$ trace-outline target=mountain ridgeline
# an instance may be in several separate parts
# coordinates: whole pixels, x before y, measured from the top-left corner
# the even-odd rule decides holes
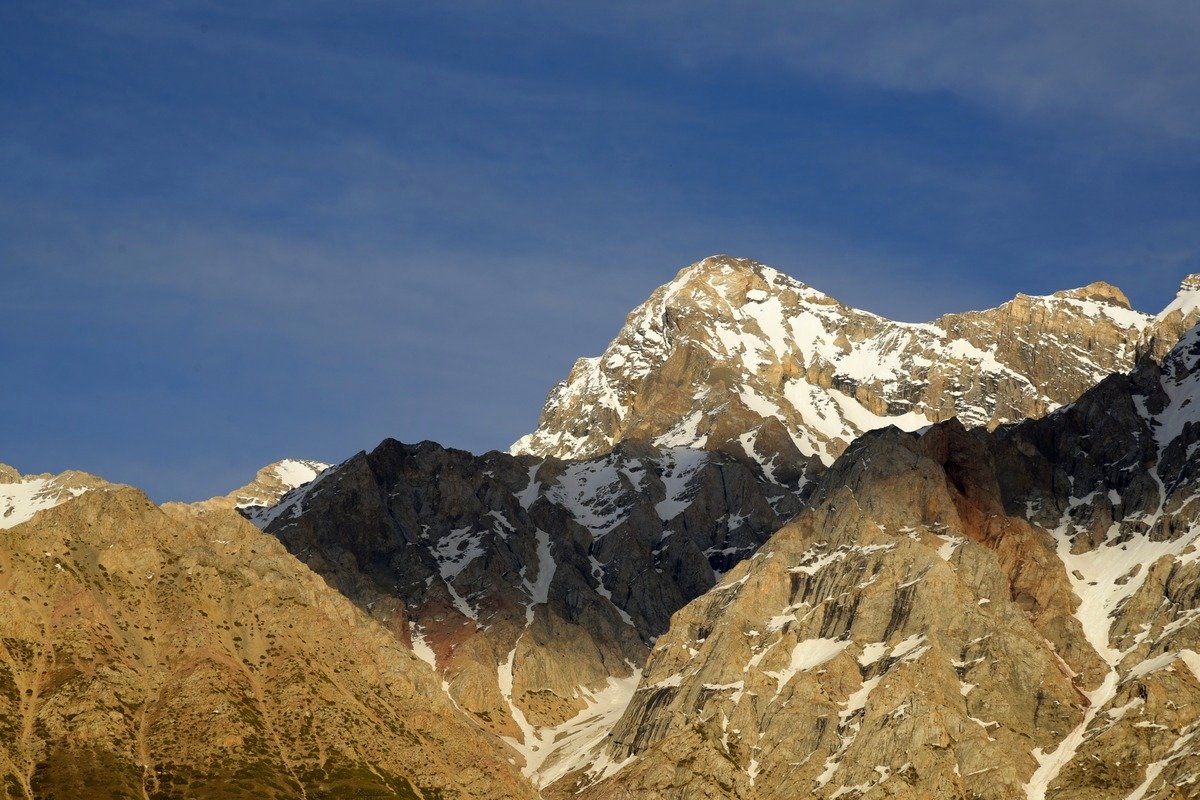
[[[1157,317],[1133,311],[1121,290],[1102,282],[1044,297],[1021,295],[994,309],[948,315],[926,324],[898,323],[846,305],[775,270],[747,259],[716,256],[688,266],[630,314],[622,330],[601,356],[577,361],[569,376],[549,393],[537,430],[513,444],[512,452],[571,458],[589,458],[628,438],[721,451],[760,462],[765,470],[832,462],[861,432],[892,425],[909,431],[957,416],[966,426],[993,426],[1041,416],[1073,400],[1111,373],[1132,370],[1140,352],[1166,353],[1183,331],[1200,321],[1200,275],[1185,279],[1177,300]]]
[[[291,459],[266,466],[245,487],[201,503],[153,505],[139,492],[78,472],[27,477],[0,465],[0,596],[7,622],[0,652],[0,767],[8,797],[534,798],[865,798],[993,800],[1174,800],[1200,796],[1200,275],[1186,278],[1175,301],[1155,316],[1133,310],[1120,290],[1104,282],[911,325],[855,309],[757,262],[718,255],[687,267],[634,311],[602,356],[582,359],[549,395],[536,430],[504,452],[474,453],[388,440],[337,465]]]
[[[843,471],[826,466],[863,432],[894,424],[913,429],[956,416],[984,429],[1067,405],[1114,371],[1151,363],[1171,337],[1200,318],[1197,281],[1186,280],[1175,303],[1156,318],[1131,310],[1121,291],[1102,283],[1045,297],[1020,296],[996,310],[948,316],[929,326],[894,323],[847,307],[754,262],[715,257],[688,268],[634,313],[603,357],[578,363],[570,379],[551,393],[541,430],[504,453],[473,456],[427,443],[413,446],[392,442],[357,456],[288,498],[259,521],[302,559],[423,654],[456,704],[520,752],[525,774],[547,790],[652,792],[617,765],[654,763],[618,746],[627,736],[644,745],[648,730],[694,729],[696,718],[671,716],[660,695],[648,695],[642,670],[648,648],[679,633],[670,616],[699,607],[707,620],[724,601],[713,584],[749,556],[787,521],[841,484]],[[1074,657],[1081,674],[1099,676],[1103,665],[1071,611],[1072,583],[1066,577],[1034,591],[1012,588],[1010,602],[1040,622],[1021,630],[1044,668]],[[1035,726],[1039,741],[1014,744],[1028,763],[1014,765],[1014,780],[1023,780],[1038,745],[1052,751],[1055,733],[1079,721],[1065,716],[1054,729]],[[1023,534],[996,535],[1008,557],[1029,560],[1039,536],[1022,528]],[[576,433],[557,435],[555,448],[536,448],[558,415],[574,421]],[[1058,680],[1059,702],[1076,709],[1086,684]],[[764,797],[785,789],[749,780],[744,795]],[[700,754],[685,743],[660,763],[672,771],[683,753]],[[785,404],[805,384],[816,405]],[[688,797],[696,786],[672,783],[663,796]],[[891,563],[890,548],[867,548],[880,563]],[[961,537],[959,522],[945,520],[942,535]],[[702,686],[735,686],[739,681],[728,675]],[[1037,569],[1058,562],[1052,550]],[[1010,564],[1024,582],[1036,580]]]

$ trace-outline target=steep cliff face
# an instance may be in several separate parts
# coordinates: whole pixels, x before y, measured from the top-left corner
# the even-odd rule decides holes
[[[757,470],[721,454],[627,442],[597,460],[573,462],[491,453],[479,457],[427,443],[408,445],[388,440],[372,452],[359,454],[288,497],[261,522],[298,557],[390,628],[431,664],[453,702],[512,743],[524,758],[526,771],[544,783],[567,769],[603,737],[634,687],[651,640],[666,630],[671,614],[760,546],[801,504],[797,490],[765,480]]]
[[[508,750],[452,707],[425,666],[377,624],[232,510],[205,512],[178,506],[164,512],[134,489],[100,486],[33,514],[0,536],[0,769],[7,796],[31,798],[136,797],[151,798],[534,797],[536,792],[508,763]]]
[[[622,330],[601,356],[577,361],[569,377],[550,392],[536,431],[513,444],[512,452],[571,458],[593,457],[626,438],[710,449],[755,459],[766,467],[801,469],[814,458],[829,464],[862,432],[891,424],[909,431],[956,416],[969,426],[991,426],[1042,415],[1073,400],[1108,374],[1132,369],[1140,347],[1168,351],[1182,331],[1200,321],[1200,281],[1193,275],[1161,319],[1133,311],[1121,291],[1103,282],[1041,298],[1022,295],[995,309],[948,315],[927,324],[899,323],[855,309],[768,267],[747,260],[718,255],[687,267],[630,314]]]
[[[1200,331],[1192,330],[1160,364],[1147,359],[1131,374],[1110,377],[1074,403],[1045,418],[989,432],[948,421],[917,435],[890,430],[865,435],[824,474],[807,510],[707,594],[681,610],[653,649],[638,689],[600,758],[551,787],[556,794],[589,797],[851,797],[869,795],[910,798],[1174,798],[1195,796],[1200,775],[1200,410]]]

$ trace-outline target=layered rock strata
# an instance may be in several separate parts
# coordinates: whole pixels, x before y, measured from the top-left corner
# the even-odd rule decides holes
[[[917,435],[891,429],[865,435],[824,474],[808,509],[707,594],[680,611],[651,654],[639,687],[601,756],[553,786],[554,796],[678,798],[826,797],[969,798],[1175,798],[1196,796],[1200,771],[1200,421],[1200,331],[1192,330],[1160,364],[1148,358],[1129,375],[1117,375],[1046,418],[988,432],[948,421]]]

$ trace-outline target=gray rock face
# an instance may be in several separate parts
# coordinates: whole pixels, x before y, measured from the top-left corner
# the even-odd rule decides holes
[[[260,521],[296,555],[407,642],[435,668],[454,703],[509,740],[525,759],[526,772],[544,781],[565,770],[604,728],[591,717],[619,714],[654,638],[665,631],[672,613],[713,586],[719,576],[749,555],[800,508],[802,491],[766,480],[757,468],[722,454],[626,442],[601,459],[573,462],[490,453],[480,457],[428,443],[406,445],[388,439],[371,453],[360,453],[289,496]]]
[[[594,457],[625,438],[710,449],[754,458],[768,470],[803,470],[815,460],[828,465],[862,432],[891,425],[910,431],[957,416],[968,426],[991,426],[1039,416],[1070,402],[1111,373],[1132,370],[1139,351],[1167,352],[1182,332],[1200,321],[1200,277],[1187,278],[1176,301],[1157,318],[1132,310],[1121,291],[1103,282],[1041,298],[1021,295],[995,309],[947,315],[926,325],[895,322],[848,306],[769,267],[744,259],[718,255],[687,267],[630,314],[622,330],[601,356],[577,361],[569,376],[550,392],[536,431],[514,443],[512,452],[571,458]]]
[[[650,655],[640,685],[602,754],[552,787],[555,796],[678,798],[703,797],[1176,798],[1196,796],[1200,772],[1200,501],[1200,330],[1192,330],[1160,364],[1147,359],[1130,374],[1111,377],[1070,405],[1044,418],[989,432],[948,421],[918,435],[887,429],[862,436],[821,478],[805,511],[706,594],[678,612]]]

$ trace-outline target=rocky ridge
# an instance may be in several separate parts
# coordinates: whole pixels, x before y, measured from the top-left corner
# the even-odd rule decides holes
[[[260,468],[250,482],[226,494],[190,505],[210,509],[236,509],[252,520],[258,515],[264,513],[277,504],[288,493],[311,482],[331,465],[319,461],[299,459],[284,459]]]
[[[509,764],[506,748],[451,706],[425,665],[377,624],[232,510],[160,509],[131,487],[89,485],[89,490],[33,513],[0,536],[0,611],[6,622],[0,644],[0,774],[8,797],[270,798],[372,796],[410,798],[535,797],[534,789]],[[70,496],[75,481],[59,479]]]
[[[672,612],[709,589],[720,575],[751,554],[801,506],[801,492],[766,480],[756,469],[722,454],[625,442],[601,458],[574,462],[492,453],[476,456],[427,442],[409,446],[389,439],[370,453],[360,453],[289,496],[258,521],[333,586],[367,610],[430,663],[454,703],[511,743],[522,757],[525,772],[543,784],[584,762],[628,701],[653,638],[665,631]]]
[[[911,431],[956,416],[968,426],[991,426],[1043,415],[1073,400],[1111,373],[1131,370],[1140,351],[1167,352],[1183,331],[1200,321],[1200,275],[1186,278],[1176,301],[1158,318],[1132,310],[1121,290],[1102,282],[1044,297],[1021,295],[992,310],[947,315],[925,325],[896,322],[848,306],[773,269],[746,259],[717,255],[687,267],[630,314],[622,330],[601,356],[577,360],[567,379],[551,390],[536,431],[515,442],[511,452],[579,459],[597,456],[625,438],[710,449],[757,461],[766,469],[807,470],[816,460],[827,465],[864,431],[891,425]]]
[[[1160,365],[1147,357],[1131,374],[1110,376],[1076,402],[1044,418],[988,432],[947,421],[916,435],[889,428],[862,436],[821,478],[808,509],[707,594],[682,609],[651,652],[641,683],[601,756],[551,788],[554,796],[677,798],[827,797],[1101,799],[1195,797],[1200,787],[1200,411],[1200,330],[1191,330]]]
[[[56,475],[47,473],[23,475],[11,466],[0,464],[0,529],[11,528],[30,519],[39,511],[51,508],[94,489],[113,485],[102,479],[84,472],[69,470]]]

